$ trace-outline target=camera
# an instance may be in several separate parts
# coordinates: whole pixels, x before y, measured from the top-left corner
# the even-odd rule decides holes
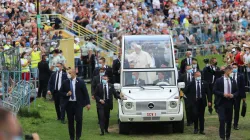
[[[209,60],[210,59],[207,58],[203,59],[203,62],[206,64],[210,63],[209,62]]]

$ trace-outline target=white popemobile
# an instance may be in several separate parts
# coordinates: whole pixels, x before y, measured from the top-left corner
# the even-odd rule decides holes
[[[118,100],[119,108],[119,134],[129,134],[131,124],[134,123],[154,122],[167,123],[165,124],[172,123],[173,127],[173,132],[178,133],[183,133],[184,129],[184,121],[183,104],[180,98],[180,89],[185,87],[185,83],[177,83],[177,71],[174,60],[175,60],[173,44],[171,36],[167,35],[137,35],[133,36],[124,36],[122,44],[121,73],[121,84],[114,84],[116,90],[120,92],[121,99]]]

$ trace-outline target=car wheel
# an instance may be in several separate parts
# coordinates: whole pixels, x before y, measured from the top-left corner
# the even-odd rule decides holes
[[[118,119],[119,125],[119,134],[124,134],[128,135],[129,133],[129,124],[128,123],[124,123],[119,120]]]
[[[184,116],[182,120],[178,122],[174,122],[173,125],[173,132],[176,133],[184,133]]]

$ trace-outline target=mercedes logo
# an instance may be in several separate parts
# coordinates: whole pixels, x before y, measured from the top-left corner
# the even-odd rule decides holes
[[[149,109],[153,109],[154,108],[154,104],[153,103],[149,103],[148,106]]]

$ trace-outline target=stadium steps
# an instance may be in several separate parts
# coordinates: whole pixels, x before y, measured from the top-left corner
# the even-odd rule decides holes
[[[89,30],[88,30],[77,23],[67,18],[60,14],[42,14],[41,17],[41,22],[42,24],[47,23],[47,20],[50,20],[50,24],[52,24],[54,23],[56,18],[59,18],[62,22],[62,29],[63,29],[74,34],[80,38],[82,40],[84,40],[84,37],[90,37],[94,38],[94,43],[97,44],[98,47],[102,48],[102,50],[107,50],[105,51],[117,53],[118,52],[120,47],[115,45],[108,40],[107,40],[100,36],[96,34]],[[33,18],[35,18],[35,15],[30,16]]]

